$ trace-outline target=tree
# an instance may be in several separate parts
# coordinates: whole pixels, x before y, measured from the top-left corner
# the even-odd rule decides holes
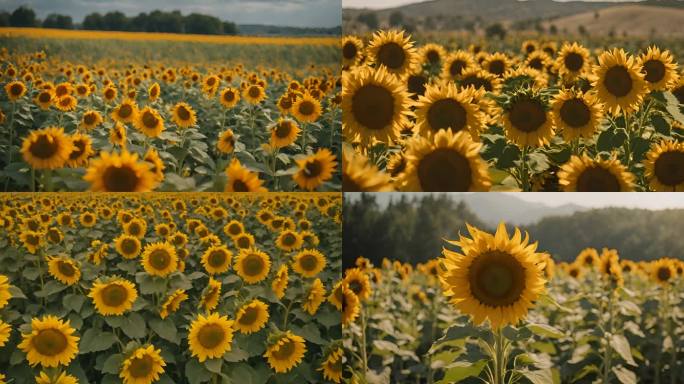
[[[232,22],[226,21],[227,22],[223,22],[223,33],[227,35],[237,35],[238,33],[238,29],[236,24]]]
[[[82,28],[86,30],[103,30],[103,16],[99,13],[95,12],[87,15],[84,19],[82,24]]]
[[[25,6],[21,6],[14,11],[10,16],[9,21],[11,26],[16,27],[35,27],[37,24],[35,12],[30,8]]]
[[[185,32],[195,34],[221,34],[223,25],[221,21],[218,18],[211,16],[194,13],[190,14],[191,15],[186,16],[184,21],[185,27]]]
[[[366,13],[362,13],[357,17],[357,21],[364,24],[370,29],[374,30],[378,28],[379,24],[377,16],[374,12],[364,12]]]
[[[400,11],[395,11],[390,14],[389,19],[389,23],[391,26],[398,27],[402,26],[404,23],[404,16],[402,12]]]
[[[112,11],[114,12],[109,12],[104,15],[102,20],[103,22],[103,27],[105,30],[116,31],[124,31],[128,30],[129,20],[126,15],[119,11]]]
[[[502,24],[499,23],[495,23],[487,27],[485,31],[487,37],[490,38],[498,37],[498,38],[503,40],[504,39],[506,35],[506,31]]]
[[[4,11],[0,11],[0,27],[5,27],[10,26],[10,15],[8,12]]]
[[[63,15],[53,13],[48,15],[42,24],[43,28],[71,29],[73,29],[73,22],[71,16]]]

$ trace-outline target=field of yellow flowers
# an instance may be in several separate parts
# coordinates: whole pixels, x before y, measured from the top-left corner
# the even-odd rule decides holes
[[[399,30],[381,30],[369,37],[346,35],[342,41],[343,71],[342,107],[344,141],[343,182],[345,191],[486,191],[491,189],[533,191],[684,191],[684,75],[675,55],[682,55],[681,40],[669,46],[616,46],[615,42],[555,40],[553,36],[516,43],[509,41],[474,42],[468,46],[463,40],[443,37],[417,44],[406,32]]]
[[[675,384],[684,381],[684,367],[682,363],[684,328],[682,281],[684,263],[678,259],[663,258],[650,262],[636,262],[619,258],[619,250],[586,248],[570,263],[556,263],[550,255],[537,248],[534,236],[501,224],[493,234],[471,226],[457,240],[446,240],[442,257],[416,266],[386,259],[377,267],[361,256],[345,271],[343,324],[344,344],[351,357],[345,371],[362,383],[530,383],[534,384],[585,383],[642,383]]]
[[[0,71],[0,147],[3,154],[0,164],[0,183],[5,191],[232,191],[339,191],[340,178],[337,169],[341,121],[338,40],[322,38],[253,38],[109,32],[85,33],[81,31],[0,30],[2,45]]]
[[[340,223],[341,195],[332,193],[260,194],[157,193],[153,194],[0,194],[0,383],[118,383],[133,384],[166,383],[340,383],[342,362],[341,325],[341,244]]]

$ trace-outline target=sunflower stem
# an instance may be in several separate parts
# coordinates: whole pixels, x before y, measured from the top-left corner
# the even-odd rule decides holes
[[[16,102],[12,102],[12,110],[9,121],[8,126],[9,133],[7,153],[7,164],[4,166],[10,166],[12,159],[12,151],[14,131],[14,124],[16,108]],[[7,190],[10,179],[10,176],[7,176],[5,184],[5,191]]]
[[[291,308],[294,302],[294,300],[291,300],[286,308],[283,321],[283,328],[282,328],[284,331],[287,330],[288,321]]]
[[[495,353],[494,360],[495,367],[494,368],[494,384],[504,384],[505,375],[504,352],[504,342],[505,342],[502,330],[503,329],[499,328],[494,331],[495,340],[494,338],[494,349]]]
[[[676,384],[677,372],[676,368],[677,362],[677,341],[673,317],[668,315],[667,325],[668,331],[671,341],[672,346],[672,350],[670,356],[670,384]],[[666,305],[666,312],[673,313],[674,307],[670,301],[670,287],[669,284],[665,291]]]
[[[307,129],[308,125],[306,122],[302,122],[302,153],[306,153],[307,139],[308,134],[307,133]]]
[[[366,318],[365,309],[362,304],[360,313],[361,327],[361,336],[360,345],[362,361],[361,360],[364,378],[366,377],[368,370],[368,359],[366,347]]]
[[[614,298],[615,292],[611,290],[609,296],[608,306],[607,310],[608,314],[608,317],[604,331],[605,346],[603,360],[603,383],[610,383],[609,379],[611,370],[612,360],[612,348],[610,342],[610,338],[612,337],[613,327],[613,320]]]
[[[527,168],[527,161],[528,147],[523,145],[521,153],[521,160],[519,172],[520,173],[521,187],[524,192],[530,191],[529,176]]]

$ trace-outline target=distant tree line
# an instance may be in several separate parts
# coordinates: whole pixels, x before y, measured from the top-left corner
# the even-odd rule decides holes
[[[11,13],[4,11],[0,12],[0,26],[25,27],[36,27],[66,29],[80,28],[86,30],[127,31],[144,32],[157,32],[203,34],[224,34],[233,35],[239,33],[236,24],[232,22],[223,21],[213,16],[196,13],[182,15],[180,11],[165,12],[157,10],[147,13],[141,13],[136,16],[130,17],[119,11],[113,11],[102,14],[96,12],[87,15],[80,26],[74,24],[71,16],[56,14],[50,14],[42,21],[37,18],[33,9],[22,5]]]
[[[463,201],[457,202],[445,195],[429,195],[422,198],[411,198],[405,195],[384,207],[379,206],[374,195],[362,194],[359,199],[351,200],[345,196],[343,223],[343,260],[345,267],[349,267],[359,255],[368,258],[377,266],[383,258],[416,264],[440,256],[442,249],[446,244],[443,239],[458,239],[458,233],[466,233],[465,222],[491,232],[495,228],[487,227]],[[684,236],[680,236],[684,209],[659,211],[619,208],[606,208],[580,212],[567,216],[547,217],[534,224],[520,229],[528,231],[531,239],[539,243],[538,249],[551,253],[557,261],[572,261],[581,250],[587,247],[594,247],[600,251],[603,247],[618,249],[621,258],[633,260],[651,260],[666,256],[684,259]],[[509,234],[513,233],[510,225]]]

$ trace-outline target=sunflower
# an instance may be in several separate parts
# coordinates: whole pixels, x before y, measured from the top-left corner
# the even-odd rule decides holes
[[[359,268],[350,268],[345,271],[345,276],[343,282],[345,288],[349,289],[361,300],[365,300],[370,298],[371,293],[372,289],[369,277],[367,273]]]
[[[326,258],[322,253],[315,249],[306,249],[299,252],[293,259],[293,270],[304,277],[311,278],[315,277],[326,267]]]
[[[379,68],[385,68],[388,72],[400,76],[408,72],[418,61],[418,56],[409,36],[405,36],[403,31],[378,31],[373,36],[367,48],[368,60],[369,64],[374,64]]]
[[[354,36],[349,35],[343,37],[341,42],[342,54],[342,65],[346,67],[352,67],[359,63],[363,55],[363,50],[364,48],[362,40]]]
[[[540,95],[533,91],[523,91],[513,96],[506,105],[502,107],[503,123],[506,130],[506,134],[509,139],[520,146],[533,146],[540,147],[548,144],[554,133],[551,112]]]
[[[135,285],[129,281],[121,278],[114,278],[104,282],[99,280],[95,281],[88,295],[92,299],[98,313],[103,316],[116,316],[121,315],[131,309],[138,296]]]
[[[242,97],[249,103],[253,105],[256,105],[262,102],[266,98],[266,94],[264,89],[261,86],[254,84],[248,86],[244,89],[242,93]]]
[[[672,90],[673,94],[677,100],[679,104],[684,104],[684,74],[682,74],[679,78],[678,83],[677,81]]]
[[[174,247],[167,243],[157,242],[158,243],[147,244],[142,254],[142,263],[145,270],[148,274],[155,276],[165,277],[176,271],[178,262],[178,257]]]
[[[43,110],[49,109],[52,105],[55,99],[54,94],[51,90],[41,90],[34,98],[34,102]]]
[[[145,154],[143,158],[145,162],[149,163],[150,167],[150,171],[155,175],[155,181],[160,184],[164,179],[164,171],[165,167],[164,163],[156,149],[152,147],[150,147]]]
[[[315,154],[296,160],[297,165],[299,169],[293,176],[293,178],[300,188],[311,191],[315,189],[331,178],[335,169],[337,164],[335,156],[328,148],[320,148]]]
[[[623,286],[624,282],[621,265],[619,262],[619,257],[616,250],[604,248],[599,259],[599,271],[602,277],[606,279],[612,286]]]
[[[282,265],[278,270],[274,279],[271,286],[273,291],[275,295],[278,299],[282,299],[284,296],[288,285],[289,277],[287,265]]]
[[[487,165],[479,156],[481,144],[473,142],[465,132],[454,133],[450,131],[441,130],[430,138],[416,137],[409,141],[406,155],[407,159],[406,171],[400,175],[399,183],[408,191],[485,191],[490,188],[491,182],[489,178]]]
[[[271,133],[270,140],[270,145],[274,148],[281,148],[286,147],[294,143],[298,137],[301,131],[295,120],[280,118],[276,123],[272,125],[270,129]]]
[[[643,98],[648,90],[644,76],[641,72],[638,65],[633,57],[629,56],[621,49],[616,49],[602,53],[599,57],[599,64],[594,66],[592,87],[596,89],[598,99],[604,104],[609,112],[616,115],[621,111],[627,114],[634,112],[639,108]]]
[[[111,144],[116,146],[125,147],[127,139],[126,128],[122,123],[117,122],[110,128],[109,135],[109,140]]]
[[[114,153],[110,153],[102,151],[99,158],[92,160],[82,179],[90,183],[90,190],[96,192],[145,192],[150,191],[156,187],[155,174],[151,171],[148,163],[144,162],[139,162],[137,154],[124,151],[120,154]]]
[[[666,258],[662,258],[658,260],[651,263],[650,268],[650,273],[653,280],[657,283],[661,285],[666,286],[672,283],[677,274],[675,266],[672,260]]]
[[[138,112],[138,108],[134,101],[130,100],[125,100],[115,108],[111,113],[112,119],[123,124],[126,123],[134,123],[137,119]]]
[[[303,244],[303,240],[299,234],[291,230],[285,230],[281,232],[276,240],[276,246],[283,251],[288,252],[299,249]]]
[[[598,103],[595,97],[592,93],[586,93],[573,89],[565,89],[559,92],[552,103],[552,119],[556,130],[562,130],[564,139],[568,142],[580,137],[588,139],[593,137],[600,125],[603,114],[602,105]]]
[[[494,330],[510,324],[514,325],[524,318],[529,310],[544,291],[543,265],[540,261],[540,254],[536,253],[537,243],[529,244],[527,233],[523,241],[520,230],[516,228],[513,237],[509,238],[505,225],[500,223],[495,234],[490,234],[468,225],[471,238],[463,236],[458,240],[448,242],[460,248],[461,253],[445,249],[443,251],[444,258],[440,259],[442,266],[439,276],[446,295],[457,308],[472,317],[474,324],[479,325],[487,318]]]
[[[75,133],[71,138],[73,148],[69,155],[66,165],[73,168],[84,166],[88,163],[88,159],[95,153],[92,147],[92,141],[90,136],[80,133]]]
[[[244,226],[240,221],[236,220],[232,220],[227,224],[225,225],[223,229],[224,233],[228,235],[232,238],[233,238],[245,232]]]
[[[581,157],[577,156],[573,156],[567,163],[563,165],[558,173],[559,183],[565,191],[588,192],[607,192],[632,191],[633,189],[635,178],[620,161],[613,157],[607,160],[599,158],[593,160],[584,153]]]
[[[240,307],[235,316],[235,329],[244,334],[250,334],[258,331],[265,327],[269,317],[268,305],[257,299],[255,299],[250,302]]]
[[[376,140],[386,143],[398,139],[400,128],[408,124],[410,99],[404,84],[398,80],[383,68],[376,70],[364,67],[345,76],[342,91],[342,118],[343,128],[352,141],[358,138],[365,143],[371,143]]]
[[[126,223],[122,225],[125,234],[129,235],[134,236],[140,239],[143,239],[147,231],[147,223],[144,219],[140,218],[133,218]]]
[[[225,172],[228,179],[225,189],[226,192],[267,192],[268,190],[262,186],[262,180],[260,180],[257,173],[253,172],[242,166],[239,160],[235,158],[233,158],[230,163]]]
[[[640,68],[649,89],[656,91],[664,91],[672,88],[678,78],[677,71],[677,66],[671,53],[667,50],[661,51],[660,48],[654,46],[648,48],[647,52],[640,56],[637,63]]]
[[[9,339],[11,335],[12,330],[10,325],[0,320],[0,347],[2,347],[6,344]]]
[[[474,92],[473,88],[459,91],[454,83],[446,83],[442,86],[428,86],[424,96],[420,96],[416,105],[416,125],[421,135],[426,136],[431,133],[435,133],[443,129],[450,130],[454,133],[466,130],[475,140],[479,138],[479,132],[484,129],[484,117],[474,97]]]
[[[597,266],[600,262],[599,255],[596,249],[592,248],[585,248],[580,252],[576,258],[576,262],[579,266],[587,268],[593,268]]]
[[[200,315],[191,323],[188,336],[188,342],[192,357],[198,357],[200,363],[208,359],[221,358],[225,353],[230,351],[234,332],[233,328],[234,322],[225,316],[221,316],[215,312],[206,316]]]
[[[30,253],[35,254],[36,251],[44,246],[45,242],[44,238],[44,234],[41,232],[27,230],[20,232],[19,238],[22,243]]]
[[[231,153],[233,152],[236,140],[232,129],[227,129],[220,134],[217,143],[217,147],[221,153]]]
[[[148,137],[154,138],[159,136],[164,129],[164,122],[161,116],[158,111],[148,106],[147,106],[139,112],[134,123],[137,129]]]
[[[432,43],[428,43],[419,48],[417,52],[419,59],[419,64],[421,64],[429,67],[431,66],[439,68],[447,55],[446,50],[443,46],[438,44]]]
[[[352,148],[345,145],[343,148],[342,186],[342,190],[348,192],[385,192],[394,190],[390,176],[381,171],[364,156],[355,152]]]
[[[571,43],[565,42],[561,48],[556,59],[555,64],[556,69],[560,75],[572,81],[585,74],[591,69],[590,55],[589,50],[575,42]]]
[[[341,320],[343,326],[347,326],[353,322],[359,316],[360,308],[360,300],[356,294],[349,288],[348,288],[345,283],[341,284],[339,289],[340,295],[338,299],[341,304],[337,309],[342,311],[342,316]],[[333,296],[333,294],[329,299],[330,302]],[[338,293],[338,290],[333,291]]]
[[[55,373],[51,378],[46,372],[42,371],[34,378],[36,384],[77,384],[78,382],[77,378],[68,374],[67,372]]]
[[[510,69],[512,64],[510,60],[506,54],[500,52],[496,52],[491,54],[487,56],[482,64],[483,69],[489,73],[495,76],[499,77],[503,77],[506,72]]]
[[[668,191],[675,192],[684,191],[684,143],[673,141],[662,141],[662,142],[654,144],[647,154],[644,161],[645,171],[645,175],[649,182],[651,189],[657,191]]]
[[[101,114],[97,111],[93,110],[89,110],[84,112],[82,116],[78,127],[87,131],[90,131],[96,128],[103,123],[103,118]]]
[[[325,299],[326,291],[320,279],[316,278],[313,282],[309,288],[306,296],[306,300],[302,304],[302,308],[306,311],[312,316],[316,313],[320,305]]]
[[[22,333],[22,341],[17,347],[26,353],[29,365],[33,366],[40,364],[44,367],[57,367],[60,365],[68,365],[75,358],[78,353],[78,345],[79,337],[72,334],[76,331],[70,325],[69,320],[63,321],[53,315],[48,315],[41,318],[33,318],[31,321],[31,329],[30,333]]]
[[[160,318],[165,319],[171,313],[175,312],[179,309],[182,302],[188,299],[188,296],[183,289],[178,289],[168,296],[162,305],[160,312]]]
[[[220,298],[221,290],[222,286],[220,282],[210,277],[207,287],[203,291],[200,301],[200,306],[206,311],[210,311],[214,310],[217,306]]]
[[[324,361],[321,366],[318,370],[322,371],[325,379],[332,381],[338,384],[342,382],[343,360],[344,352],[342,348],[337,347],[337,348],[331,350],[326,356]]]
[[[118,92],[117,88],[111,85],[105,87],[102,92],[103,98],[107,103],[113,102],[115,98],[116,99]]]
[[[139,254],[141,250],[141,242],[136,236],[132,236],[127,234],[122,234],[114,239],[115,247],[116,251],[123,257],[126,259],[132,259],[136,258]]]
[[[155,348],[151,344],[146,347],[140,347],[135,350],[123,361],[119,375],[124,384],[150,384],[160,379],[160,375],[164,374],[164,367],[166,364],[161,355],[161,350]]]
[[[212,275],[226,272],[230,267],[232,256],[232,254],[225,245],[216,245],[208,248],[201,257],[201,262],[207,272]]]
[[[14,102],[23,97],[27,93],[27,89],[24,83],[20,81],[11,81],[5,85],[5,91],[10,101]]]
[[[72,141],[64,133],[64,129],[60,127],[51,126],[43,129],[31,131],[28,137],[23,140],[21,151],[24,160],[34,169],[56,169],[61,168],[66,164],[73,149]]]
[[[473,67],[475,68],[465,69],[462,73],[458,84],[463,88],[471,87],[477,90],[483,90],[487,92],[498,93],[501,87],[501,80],[494,75],[483,70]]]
[[[228,87],[222,90],[220,94],[220,103],[226,108],[232,108],[238,103],[240,99],[240,95],[239,91],[233,88]]]
[[[282,373],[287,372],[300,363],[306,351],[306,346],[303,338],[294,334],[290,330],[281,334],[269,337],[270,342],[268,343],[266,351],[264,355],[272,369],[277,373]]]
[[[0,309],[1,309],[7,305],[12,297],[12,295],[9,289],[10,289],[9,281],[7,277],[7,276],[0,274]]]
[[[69,286],[75,284],[80,280],[81,272],[76,262],[72,259],[64,257],[59,257],[49,256],[47,258],[49,274],[62,283]]]
[[[292,107],[292,115],[298,120],[302,122],[309,123],[313,123],[320,117],[321,113],[321,107],[320,102],[311,96],[311,95],[307,93],[295,101]]]
[[[255,248],[249,248],[247,249],[241,249],[236,259],[234,268],[238,275],[248,284],[255,284],[265,279],[270,270],[271,262],[269,257],[266,253]]]
[[[459,78],[465,72],[472,69],[476,69],[475,61],[472,55],[466,51],[460,50],[447,56],[443,63],[441,76],[442,80],[453,81]]]
[[[173,107],[172,112],[172,118],[175,123],[181,128],[185,128],[190,127],[196,124],[197,120],[195,112],[190,105],[184,102],[179,102]]]

